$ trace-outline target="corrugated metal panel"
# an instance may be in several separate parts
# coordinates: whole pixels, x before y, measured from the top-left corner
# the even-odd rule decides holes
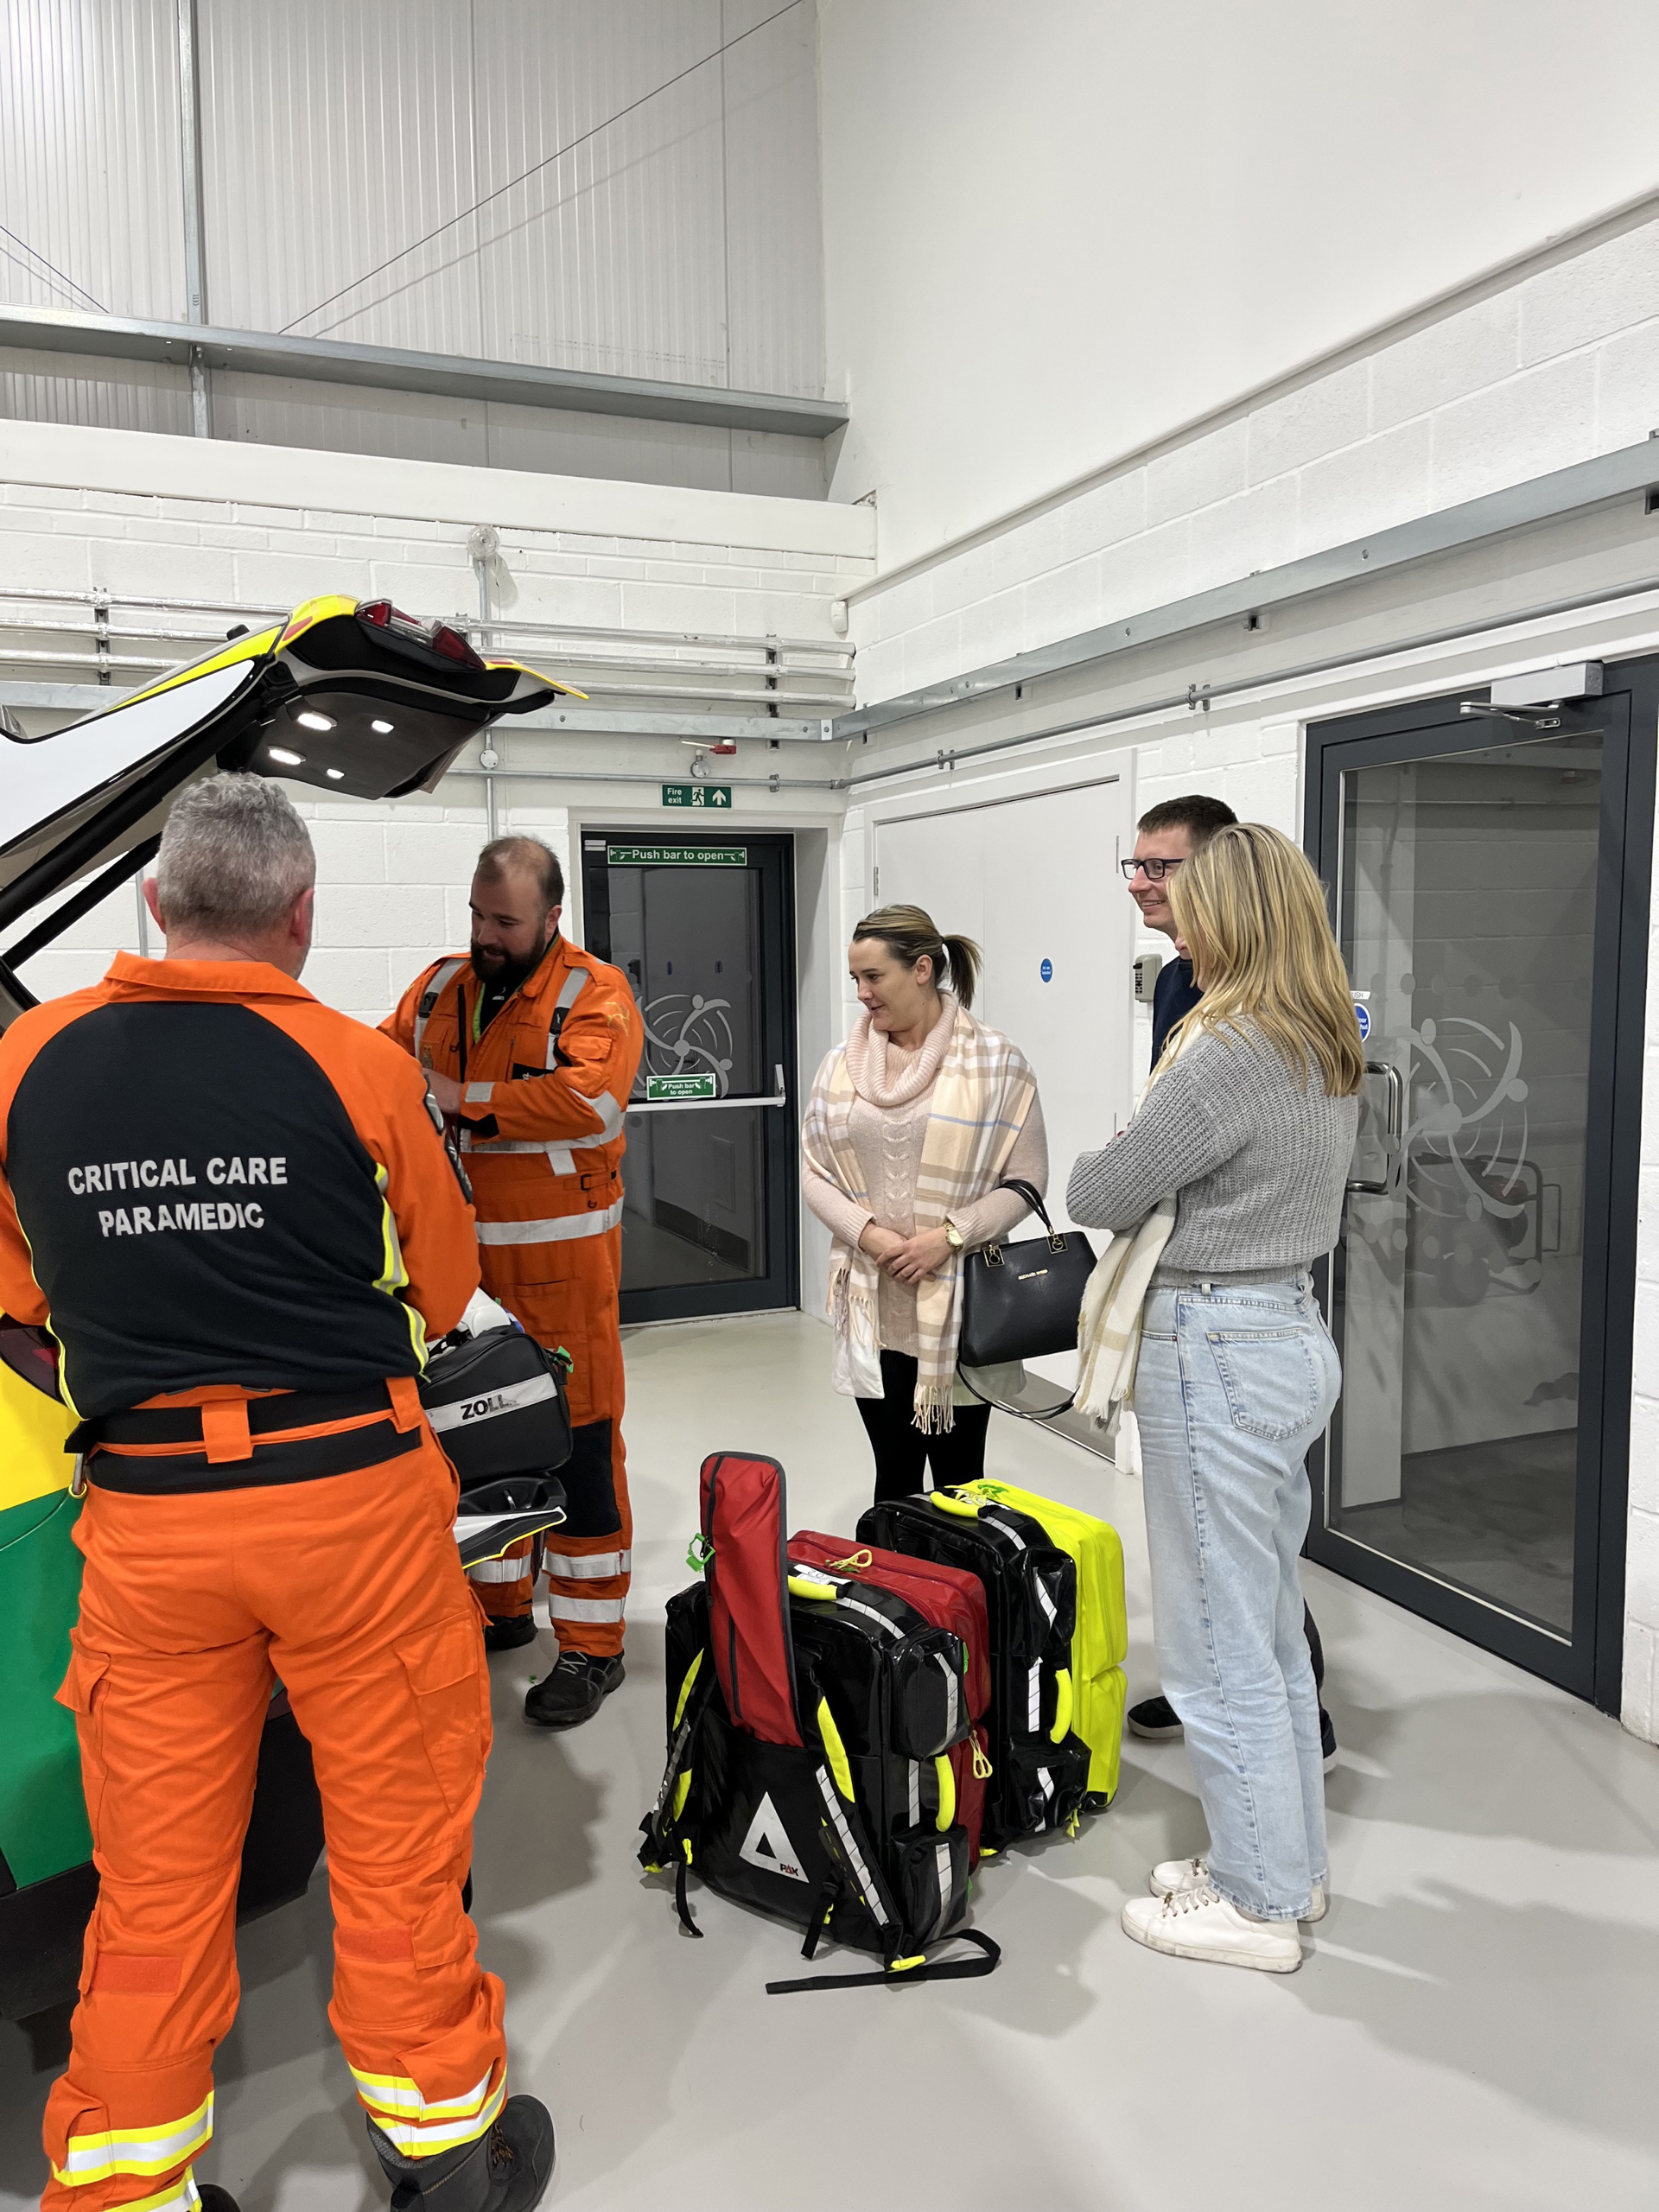
[[[822,391],[822,306],[814,11],[808,0],[721,55],[719,49],[768,14],[774,0],[199,0],[209,318],[216,323],[721,385],[810,394]],[[0,219],[105,309],[171,320],[184,314],[175,0],[4,0],[0,75]],[[489,430],[509,465],[542,467],[575,441],[588,469],[696,482],[818,479],[813,454],[726,440],[519,423],[510,410]],[[376,425],[380,404],[224,378],[215,433],[373,450],[476,448],[483,410],[423,411],[390,403],[397,420]],[[11,359],[0,408],[25,417],[174,426],[175,380],[148,378],[124,397],[118,372],[55,379],[45,363]],[[88,302],[1,236],[0,300],[87,306]]]
[[[182,318],[184,309],[175,19],[173,0],[5,0],[0,37],[0,221],[15,237],[0,236],[0,297],[10,302],[87,308],[136,317]]]
[[[478,353],[478,279],[464,226],[410,256],[401,251],[453,218],[475,197],[471,118],[470,7],[465,0],[198,0],[204,56],[202,90],[209,293],[213,318],[229,327],[279,330],[296,321],[307,333],[426,350]],[[384,260],[402,255],[383,276],[366,276]]]
[[[0,417],[19,421],[66,423],[81,426],[148,430],[188,435],[191,428],[188,373],[163,363],[92,359],[85,355],[24,349],[0,350]]]
[[[728,380],[734,388],[813,397],[823,394],[823,296],[815,7],[802,4],[742,40],[723,56],[729,349]],[[777,0],[723,0],[725,41],[774,12]]]
[[[475,15],[480,192],[492,192],[569,144],[575,149],[505,194],[479,219],[487,349],[510,359],[709,384],[727,384],[720,63],[706,60],[721,46],[721,0],[569,0],[553,11],[538,0],[480,0]]]

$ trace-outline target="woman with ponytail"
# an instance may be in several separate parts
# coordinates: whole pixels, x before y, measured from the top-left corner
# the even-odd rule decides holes
[[[963,1252],[1005,1237],[1030,1209],[1017,1191],[997,1187],[1007,1179],[1021,1179],[1046,1195],[1048,1157],[1035,1081],[1028,1065],[1009,1041],[971,1016],[981,956],[969,938],[942,935],[929,915],[915,906],[887,905],[857,924],[848,962],[862,1009],[846,1045],[830,1052],[819,1070],[804,1119],[803,1185],[807,1203],[835,1237],[830,1279],[837,1389],[856,1397],[875,1458],[877,1501],[921,1491],[930,1465],[937,1485],[969,1481],[982,1474],[989,1409],[955,1381]]]

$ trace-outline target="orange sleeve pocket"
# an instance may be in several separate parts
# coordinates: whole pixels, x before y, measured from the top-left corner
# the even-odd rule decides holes
[[[471,1608],[398,1643],[397,1652],[413,1694],[424,1748],[446,1806],[452,1814],[461,1813],[476,1799],[489,1746],[488,1692],[482,1639]]]

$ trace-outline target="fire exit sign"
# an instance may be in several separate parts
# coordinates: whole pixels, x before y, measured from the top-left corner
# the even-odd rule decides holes
[[[686,783],[683,784],[664,784],[661,786],[662,803],[665,807],[696,810],[728,810],[732,804],[732,787],[708,783]]]

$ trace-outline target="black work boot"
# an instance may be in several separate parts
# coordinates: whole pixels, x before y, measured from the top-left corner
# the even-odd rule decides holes
[[[483,2137],[455,2152],[417,2161],[403,2158],[371,2121],[370,2138],[393,2187],[391,2212],[530,2212],[540,2201],[552,2177],[556,2156],[553,2122],[544,2105],[529,2094],[509,2097],[495,2123]]]
[[[219,2185],[211,2183],[198,2184],[198,2196],[200,2212],[240,2212],[236,2200],[224,2189]]]
[[[483,1630],[486,1651],[498,1652],[520,1648],[534,1642],[537,1632],[533,1613],[519,1616],[492,1618]]]
[[[535,1725],[554,1729],[568,1729],[579,1726],[594,1717],[604,1698],[624,1680],[625,1671],[622,1656],[601,1657],[575,1651],[563,1652],[552,1671],[528,1691],[524,1708],[525,1718]]]

